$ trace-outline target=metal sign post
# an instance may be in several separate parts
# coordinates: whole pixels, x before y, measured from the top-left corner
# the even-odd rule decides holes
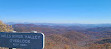
[[[43,49],[44,47],[44,37],[45,37],[43,33],[6,33],[2,32],[1,34],[0,32],[0,47],[8,47],[10,49],[17,48],[30,49]]]
[[[15,48],[8,48],[11,49],[17,49]]]

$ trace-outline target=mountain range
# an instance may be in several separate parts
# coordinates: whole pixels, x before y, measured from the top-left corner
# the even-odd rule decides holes
[[[43,23],[37,23],[35,24],[31,23],[33,24],[29,23],[26,24],[22,23],[14,23],[16,24],[11,24],[15,31],[20,32],[27,32],[36,31],[44,33],[46,37],[46,48],[44,49],[64,49],[66,48],[71,49],[75,49],[76,46],[76,49],[86,49],[92,47],[96,47],[93,45],[97,44],[101,44],[101,43],[103,44],[111,42],[111,24],[59,24]],[[107,39],[109,40],[104,40]],[[109,42],[106,42],[107,41]]]

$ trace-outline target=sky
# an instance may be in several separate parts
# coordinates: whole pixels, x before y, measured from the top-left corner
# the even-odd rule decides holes
[[[111,23],[111,0],[0,0],[0,20],[2,20],[4,22],[17,22],[21,23],[25,22],[36,23],[77,23],[92,24],[107,23]]]

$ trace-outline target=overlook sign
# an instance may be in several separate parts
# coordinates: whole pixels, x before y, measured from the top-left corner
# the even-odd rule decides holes
[[[20,48],[33,49],[43,49],[44,47],[44,35],[41,33],[0,33],[0,47],[14,48]]]

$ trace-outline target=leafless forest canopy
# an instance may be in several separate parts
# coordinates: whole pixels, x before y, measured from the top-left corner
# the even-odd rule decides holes
[[[45,44],[45,49],[111,49],[111,25],[109,24],[75,24],[77,25],[73,24],[68,25],[66,24],[15,24],[7,25],[0,21],[0,31],[3,32],[9,32],[14,30],[18,32],[26,32],[35,31],[42,32],[44,33],[46,37]],[[1,47],[0,49],[2,49]]]

